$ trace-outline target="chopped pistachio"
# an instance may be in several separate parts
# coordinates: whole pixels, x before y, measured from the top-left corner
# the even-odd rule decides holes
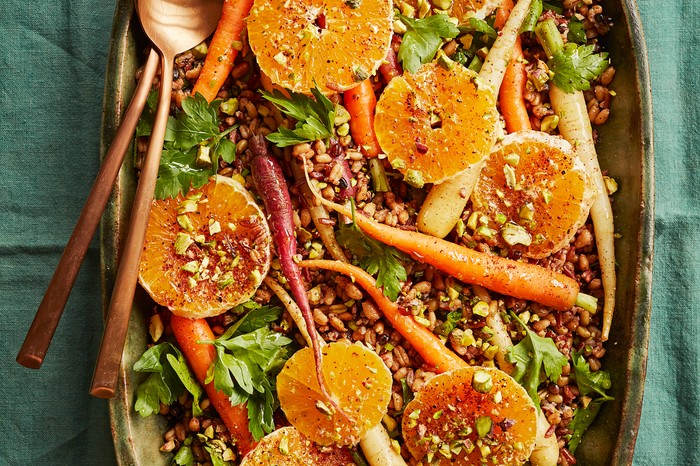
[[[551,191],[547,189],[543,189],[542,194],[545,204],[549,204],[551,201],[553,197],[553,195]]]
[[[197,155],[195,163],[198,167],[204,167],[204,168],[212,166],[212,160],[210,154],[211,150],[210,146],[204,145],[199,145],[197,152]]]
[[[164,327],[161,318],[159,314],[154,314],[151,318],[149,324],[149,333],[153,342],[157,342],[163,334]]]
[[[491,454],[491,450],[489,446],[484,444],[480,445],[479,444],[479,448],[482,456],[484,458],[488,457]]]
[[[439,49],[437,55],[437,63],[443,68],[448,71],[452,70],[455,67],[456,63],[448,57],[442,49]]]
[[[197,202],[195,199],[191,199],[187,198],[178,206],[177,210],[178,214],[182,214],[187,213],[196,212],[198,207],[197,206]]]
[[[436,420],[440,419],[442,417],[443,411],[441,410],[439,410],[435,412],[432,417]]]
[[[481,416],[476,419],[475,424],[475,428],[479,437],[479,438],[483,438],[490,433],[493,425],[493,420],[488,416]]]
[[[514,167],[515,167],[519,164],[520,158],[519,154],[513,152],[508,154],[503,158],[506,162],[506,163]]]
[[[478,227],[475,232],[485,238],[492,238],[494,235],[494,231],[483,224],[482,226]]]
[[[453,3],[452,0],[432,0],[432,4],[437,8],[443,10],[447,10],[451,7]]]
[[[466,230],[464,221],[460,218],[457,222],[456,227],[455,225],[455,230],[458,236],[458,237],[462,237],[465,234]]]
[[[420,171],[416,170],[409,169],[406,173],[404,179],[408,184],[417,188],[422,188],[425,183],[422,173]],[[392,164],[393,166],[393,161]]]
[[[189,217],[185,214],[181,214],[176,217],[178,225],[184,230],[190,232],[194,231],[194,227]]]
[[[493,386],[493,381],[491,376],[488,372],[479,370],[474,373],[472,380],[472,386],[474,390],[480,393],[488,393],[492,390]]]
[[[250,273],[248,278],[255,283],[259,283],[262,279],[261,272],[257,269],[253,269]]]
[[[503,398],[502,392],[499,390],[495,393],[494,398],[494,403],[499,404],[500,404]]]
[[[347,136],[349,133],[349,125],[348,123],[344,123],[338,127],[336,131],[339,136]]]
[[[518,189],[518,185],[516,176],[515,171],[511,165],[506,164],[503,168],[504,174],[506,181],[508,187],[512,189]]]
[[[192,48],[191,51],[194,57],[198,59],[204,59],[206,56],[208,52],[208,47],[206,43],[207,42],[201,42],[201,43]]]
[[[452,300],[459,298],[459,291],[456,289],[452,287],[447,287],[447,294],[451,301]]]
[[[217,233],[221,232],[221,226],[219,222],[218,221],[214,221],[209,223],[209,231],[210,235],[213,235]]]
[[[425,327],[429,327],[430,325],[430,320],[420,316],[414,316],[414,320],[420,324]]]
[[[195,279],[196,278],[191,276],[189,277],[188,278],[188,286],[191,288],[195,288],[197,285],[197,280]]]
[[[191,273],[196,273],[199,269],[199,262],[195,260],[188,262],[181,267],[181,270]]]
[[[498,352],[499,348],[497,345],[491,345],[484,351],[484,355],[487,359],[491,360],[495,357]]]
[[[459,343],[463,346],[471,346],[475,345],[476,341],[473,334],[473,330],[471,329],[465,329],[461,339]]]
[[[413,411],[407,416],[411,419],[417,420],[419,418],[421,411],[422,410],[418,409]]]
[[[280,440],[279,447],[279,451],[284,455],[289,455],[289,449],[288,438],[286,435]]]
[[[177,234],[176,239],[174,245],[177,255],[185,255],[188,248],[193,242],[192,238],[189,234],[181,232]]]
[[[532,203],[527,203],[522,206],[519,211],[519,216],[521,219],[528,220],[533,220],[534,218],[534,207]]]
[[[618,189],[618,185],[615,179],[611,177],[607,176],[604,176],[604,182],[608,195],[611,195],[615,193]]]
[[[331,417],[333,416],[333,412],[323,401],[319,400],[317,400],[315,404],[316,409],[322,414],[330,418]]]
[[[230,98],[222,103],[219,108],[222,112],[232,117],[239,109],[239,100],[236,98]]]
[[[559,116],[555,115],[549,115],[544,118],[541,122],[541,131],[548,133],[550,133],[558,127],[559,120]]]
[[[521,226],[513,224],[506,224],[501,231],[501,235],[505,242],[511,246],[513,246],[517,244],[521,244],[525,246],[530,246],[532,243],[532,239],[529,233]]]
[[[489,305],[487,302],[483,301],[478,301],[473,307],[472,309],[473,313],[480,316],[485,317],[489,314]]]
[[[500,213],[495,216],[495,221],[500,224],[504,224],[507,220],[507,218],[505,214]]]
[[[405,24],[400,20],[396,19],[398,20],[394,20],[393,25],[392,23],[393,32],[397,34],[403,35],[407,32],[407,28]]]
[[[478,221],[480,214],[480,213],[475,211],[471,213],[467,221],[467,226],[473,231],[477,230],[478,225]]]

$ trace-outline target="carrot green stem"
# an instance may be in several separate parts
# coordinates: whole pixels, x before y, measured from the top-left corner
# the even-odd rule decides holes
[[[554,20],[550,18],[538,24],[535,28],[535,32],[540,42],[544,49],[547,56],[551,57],[563,48],[564,44],[559,31]]]
[[[369,160],[370,173],[373,184],[374,192],[389,192],[390,190],[384,167],[381,161],[377,158],[373,158]]]

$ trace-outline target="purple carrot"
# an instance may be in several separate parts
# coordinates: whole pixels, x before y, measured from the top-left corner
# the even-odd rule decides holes
[[[251,165],[251,172],[258,195],[262,198],[267,213],[272,234],[279,258],[282,271],[290,287],[291,292],[301,311],[312,343],[318,383],[322,394],[338,412],[349,420],[352,420],[337,404],[330,395],[327,389],[321,369],[322,354],[320,345],[305,287],[301,275],[300,269],[294,259],[297,248],[297,244],[294,229],[292,205],[287,184],[279,162],[269,154],[264,137],[258,135],[249,139],[249,146],[254,155]]]

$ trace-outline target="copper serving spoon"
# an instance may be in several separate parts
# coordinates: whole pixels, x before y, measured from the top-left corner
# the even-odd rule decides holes
[[[18,363],[29,368],[38,369],[42,364],[91,241],[106,205],[138,121],[146,102],[159,62],[159,54],[152,48],[131,102],[103,162],[71,236],[65,248],[16,359]]]
[[[105,329],[90,391],[92,395],[105,398],[114,396],[139,269],[139,264],[155,187],[171,101],[174,56],[189,49],[204,41],[215,29],[221,14],[222,0],[139,0],[136,6],[144,31],[161,54],[161,87],[150,142],[141,172],[130,219],[129,232],[120,255],[119,266],[108,312]]]

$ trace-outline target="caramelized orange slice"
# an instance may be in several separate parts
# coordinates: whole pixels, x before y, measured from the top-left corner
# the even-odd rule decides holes
[[[352,456],[346,448],[328,447],[321,447],[301,434],[295,427],[283,427],[265,436],[251,452],[247,454],[241,462],[241,466],[307,466],[311,465],[320,466],[341,466],[353,464]]]
[[[306,436],[322,445],[355,445],[368,430],[378,424],[386,412],[391,392],[392,378],[390,372],[378,355],[360,344],[351,344],[345,341],[331,343],[323,347],[322,370],[328,390],[340,408],[352,418],[352,422],[338,412],[334,412],[320,391],[314,368],[314,358],[312,349],[307,347],[295,353],[287,362],[277,378],[277,389],[280,405],[290,423]]]
[[[220,314],[251,297],[269,269],[271,236],[264,214],[244,187],[229,177],[217,176],[201,188],[192,190],[185,196],[155,201],[151,210],[140,267],[139,282],[157,303],[168,308],[176,315],[191,318],[209,317]]]
[[[458,64],[449,71],[436,63],[430,63],[422,66],[416,74],[407,73],[391,80],[377,103],[375,119],[375,129],[381,148],[387,155],[393,167],[402,172],[408,182],[419,187],[426,183],[438,183],[452,177],[481,160],[488,154],[496,138],[495,128],[498,117],[494,95],[486,86],[479,86],[477,74]]]
[[[474,209],[489,218],[489,227],[503,246],[517,246],[526,257],[543,258],[557,251],[566,245],[585,222],[594,197],[594,190],[584,166],[571,145],[562,138],[535,131],[526,131],[508,135],[494,150],[486,162],[472,195]]]
[[[458,19],[460,24],[468,23],[470,18],[474,17],[482,20],[493,13],[497,8],[501,2],[500,0],[454,0],[450,15]]]
[[[391,0],[256,0],[247,19],[248,38],[261,69],[274,83],[297,92],[308,92],[317,83],[320,89],[325,93],[347,90],[375,73],[387,54],[391,39],[393,14]]]
[[[534,447],[537,426],[535,406],[523,388],[508,375],[499,369],[482,367],[468,367],[447,372],[431,379],[405,408],[402,423],[403,437],[412,456],[416,459],[432,465],[447,465],[451,464],[470,465],[494,464],[504,466],[521,465],[528,459]]]

